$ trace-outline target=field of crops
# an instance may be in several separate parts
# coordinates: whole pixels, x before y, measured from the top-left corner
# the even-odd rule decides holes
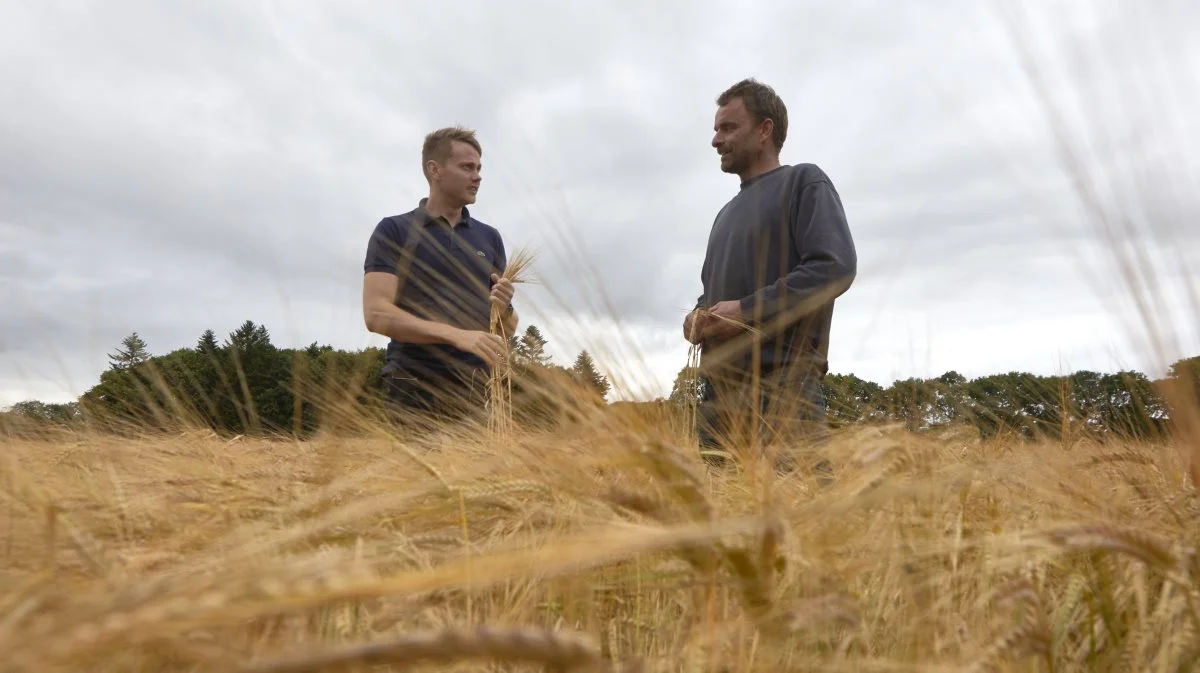
[[[135,439],[76,434],[14,442],[5,447],[0,506],[0,669],[16,671],[282,671],[403,670],[420,661],[429,670],[760,671],[803,670],[1006,670],[1185,671],[1198,653],[1194,536],[1200,518],[1184,459],[1169,446],[980,439],[970,430],[921,435],[891,425],[849,428],[826,447],[838,480],[822,488],[807,472],[778,476],[753,466],[708,468],[686,441],[658,424],[599,410],[556,433],[515,435],[501,442],[482,431],[408,442],[386,431],[292,443],[191,433]]]

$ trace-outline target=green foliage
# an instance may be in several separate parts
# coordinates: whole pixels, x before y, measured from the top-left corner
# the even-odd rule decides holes
[[[877,383],[861,379],[852,374],[843,375],[831,374],[823,379],[830,423],[837,427],[853,423],[882,421],[888,418],[888,391]]]
[[[548,367],[552,365],[552,360],[546,352],[547,341],[538,328],[534,325],[529,325],[521,337],[515,341],[514,348],[515,357],[523,364],[533,366]]]
[[[579,383],[599,394],[602,398],[606,397],[610,389],[610,382],[597,370],[594,360],[587,350],[583,350],[577,357],[573,365],[571,372]]]
[[[134,332],[110,355],[111,365],[77,402],[58,406],[29,400],[0,413],[0,426],[17,419],[23,427],[87,422],[96,428],[116,432],[172,431],[190,427],[207,428],[226,435],[255,434],[306,436],[323,429],[347,429],[385,399],[381,371],[386,350],[375,347],[352,353],[314,342],[303,348],[278,348],[266,327],[248,319],[220,341],[213,330],[204,330],[193,346],[152,357],[145,342]],[[602,399],[609,389],[608,379],[599,374],[592,356],[584,351],[570,369],[555,364],[547,352],[548,341],[533,324],[509,342],[514,354],[513,411],[526,424],[553,423],[563,408],[562,386],[574,383],[596,391]]]
[[[668,399],[672,404],[685,407],[690,403],[695,404],[701,400],[703,385],[698,375],[696,368],[685,366],[677,375]]]
[[[218,351],[220,347],[216,340],[215,334],[213,330],[209,329],[204,331],[197,344],[196,350],[202,354],[209,355]]]
[[[79,405],[73,402],[67,403],[46,403],[35,400],[29,400],[15,403],[7,412],[35,422],[66,424],[76,422],[80,417]]]
[[[861,423],[899,422],[915,433],[959,425],[971,425],[984,437],[1014,435],[1031,439],[1086,435],[1130,439],[1160,438],[1169,428],[1170,414],[1161,389],[1164,382],[1177,382],[1196,392],[1193,400],[1200,400],[1200,357],[1176,362],[1165,381],[1153,381],[1140,372],[1125,371],[1105,374],[1083,370],[1068,376],[1041,376],[1020,372],[991,375],[969,380],[954,370],[932,379],[911,378],[896,381],[886,388],[851,374],[829,374],[823,381],[830,424],[835,427]],[[678,374],[669,400],[682,401],[689,393],[693,374],[685,367]]]
[[[182,426],[199,426],[230,434],[310,434],[319,428],[322,412],[349,398],[358,405],[369,405],[382,391],[378,375],[383,363],[384,350],[375,348],[354,354],[315,344],[302,349],[282,349],[275,346],[266,327],[247,320],[219,344],[213,330],[205,330],[193,348],[185,348],[126,367],[110,369],[101,375],[99,383],[83,395],[79,404],[93,420],[111,429],[172,429]]]
[[[1173,387],[1178,394],[1177,403],[1188,405],[1193,409],[1200,409],[1200,356],[1179,360],[1171,366],[1167,375],[1167,383]],[[1163,412],[1169,411],[1164,407]]]
[[[121,347],[114,353],[108,355],[111,369],[119,371],[131,369],[150,360],[151,356],[146,343],[137,332],[133,332],[122,340]]]
[[[213,330],[205,330],[193,346],[154,357],[136,331],[124,339],[97,383],[76,402],[57,405],[28,400],[0,413],[0,426],[69,426],[86,422],[114,431],[176,430],[182,427],[205,427],[221,433],[309,435],[322,429],[337,429],[383,401],[384,349],[347,352],[314,342],[303,348],[277,348],[266,326],[247,320],[220,342]],[[1090,436],[1135,439],[1158,438],[1170,429],[1171,410],[1163,393],[1164,385],[1191,395],[1171,398],[1194,407],[1200,398],[1200,356],[1175,362],[1163,381],[1153,381],[1138,371],[1107,373],[1080,371],[1064,377],[1011,372],[968,379],[954,370],[932,379],[908,378],[885,387],[850,374],[829,374],[823,381],[832,426],[897,421],[916,433],[958,425],[973,426],[984,438],[1008,434],[1032,439]],[[518,422],[531,426],[552,425],[564,416],[568,407],[590,396],[563,395],[563,385],[593,392],[602,404],[612,387],[587,350],[580,352],[569,368],[557,365],[547,352],[548,339],[532,324],[509,341],[513,356],[513,413]],[[669,397],[652,404],[676,412],[690,399],[698,402],[702,383],[686,366],[678,373]]]

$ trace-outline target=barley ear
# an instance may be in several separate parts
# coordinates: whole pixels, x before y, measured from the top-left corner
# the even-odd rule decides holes
[[[513,336],[505,332],[502,311],[493,305],[490,310],[489,329],[503,339],[505,351],[503,361],[491,369],[488,382],[488,395],[487,406],[489,431],[502,438],[510,437],[513,422],[511,405],[512,389],[512,355],[509,345],[509,339]],[[528,248],[519,248],[508,262],[501,277],[515,284],[519,284],[532,282],[531,267],[536,254]]]
[[[485,625],[472,629],[451,629],[439,632],[412,634],[388,641],[354,645],[334,650],[323,650],[253,665],[243,669],[243,673],[327,673],[356,670],[366,666],[409,665],[420,663],[445,663],[465,660],[486,659],[508,663],[537,663],[556,671],[601,670],[605,664],[596,645],[581,634],[558,632],[544,629],[500,628]]]

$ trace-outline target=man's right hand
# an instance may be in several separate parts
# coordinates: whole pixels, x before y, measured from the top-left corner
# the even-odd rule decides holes
[[[700,309],[695,309],[686,316],[683,326],[684,336],[689,343],[695,344],[699,344],[702,340],[705,317],[700,314]]]
[[[505,342],[500,336],[484,331],[476,331],[460,330],[455,332],[449,341],[451,346],[460,350],[474,354],[484,360],[488,365],[493,367],[503,361],[506,348]]]

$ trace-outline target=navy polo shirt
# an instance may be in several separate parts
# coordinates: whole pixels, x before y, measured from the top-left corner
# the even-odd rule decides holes
[[[417,208],[407,213],[384,218],[376,226],[368,242],[363,272],[387,272],[396,274],[400,280],[395,305],[419,318],[470,330],[488,331],[489,327],[491,275],[504,273],[507,262],[503,240],[497,229],[473,218],[464,207],[461,219],[452,226],[443,216],[434,217],[425,209],[426,199],[421,199]],[[469,368],[487,369],[486,363],[476,356],[444,344],[410,344],[392,340],[387,347],[384,373],[424,377],[462,371]]]

